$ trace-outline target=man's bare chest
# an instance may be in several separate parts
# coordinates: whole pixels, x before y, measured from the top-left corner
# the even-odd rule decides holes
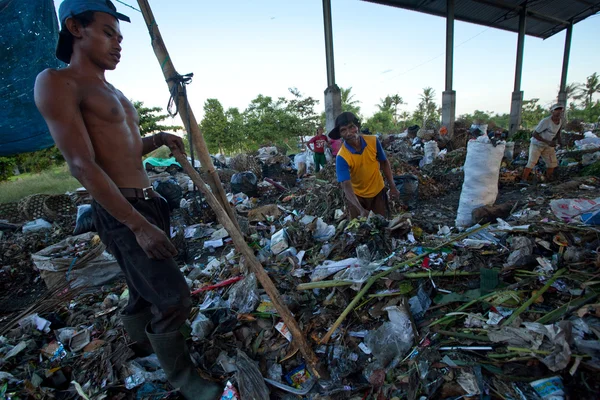
[[[82,115],[86,124],[96,124],[119,125],[123,124],[130,125],[137,125],[139,119],[137,111],[131,102],[121,93],[110,88],[94,86],[85,86],[81,88],[81,107]]]

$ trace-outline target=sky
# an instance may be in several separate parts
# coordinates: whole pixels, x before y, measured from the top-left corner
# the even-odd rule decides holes
[[[194,77],[187,90],[190,104],[198,121],[202,118],[204,101],[209,98],[217,98],[225,108],[236,107],[243,111],[257,95],[289,97],[288,87],[297,87],[301,93],[321,101],[315,111],[324,111],[323,93],[327,85],[322,0],[149,0],[155,18],[176,69],[180,74],[193,73]],[[416,12],[354,0],[331,0],[336,84],[344,88],[352,87],[355,100],[359,100],[363,116],[368,117],[377,111],[376,104],[386,95],[399,94],[407,104],[400,111],[414,112],[423,88],[429,86],[435,90],[438,105],[444,88],[445,36],[445,19]],[[514,82],[517,34],[473,24],[455,21],[454,82],[457,115],[479,110],[508,113]],[[121,22],[120,27],[124,37],[121,61],[116,70],[107,72],[107,80],[122,91],[128,98],[166,109],[169,93],[159,64],[152,49],[148,32],[141,13],[114,0],[117,10],[131,17],[131,23]],[[563,31],[546,40],[526,36],[522,83],[525,99],[539,98],[542,105],[549,107],[556,97],[560,81],[565,35]],[[600,14],[574,25],[569,68],[568,82],[585,82],[586,77],[600,70]],[[138,8],[136,0],[122,0],[129,5]],[[55,0],[57,11],[61,0]]]

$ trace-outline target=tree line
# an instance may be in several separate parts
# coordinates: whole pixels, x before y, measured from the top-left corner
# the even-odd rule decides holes
[[[325,114],[315,111],[320,101],[303,94],[296,88],[289,88],[289,96],[275,98],[259,94],[244,111],[234,107],[225,110],[218,99],[207,99],[204,104],[204,117],[199,124],[211,153],[226,154],[253,151],[263,145],[279,145],[297,151],[304,138],[313,135],[318,125],[325,125]],[[377,112],[366,118],[361,112],[361,103],[352,92],[352,87],[341,88],[342,111],[354,112],[363,122],[363,126],[374,133],[400,133],[409,126],[415,125],[437,129],[441,124],[441,106],[435,102],[435,89],[426,86],[419,96],[419,102],[412,112],[407,111],[404,99],[397,93],[388,94],[376,104]],[[586,83],[572,83],[567,86],[567,106],[565,116],[570,120],[580,120],[586,122],[598,122],[600,115],[600,101],[596,98],[600,91],[600,76],[596,72],[586,78]],[[41,151],[0,158],[0,181],[5,180],[16,172],[39,172],[56,165],[64,164],[64,159],[56,147]],[[142,136],[162,131],[179,131],[182,127],[164,124],[169,116],[159,107],[146,107],[142,101],[132,101],[140,116],[140,132]],[[541,119],[549,114],[547,107],[542,106],[537,98],[524,100],[522,111],[522,129],[532,130]],[[487,111],[476,110],[472,113],[460,115],[456,121],[490,123],[507,130],[510,118],[508,113],[499,114]]]

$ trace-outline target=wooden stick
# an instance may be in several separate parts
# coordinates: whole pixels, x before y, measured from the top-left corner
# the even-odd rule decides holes
[[[438,250],[452,243],[465,238],[475,233],[488,227],[490,224],[486,224],[478,228],[464,233],[463,233],[427,252],[403,262],[397,264],[389,269],[369,278],[361,290],[357,294],[350,304],[346,308],[338,318],[326,334],[321,340],[323,344],[327,343],[335,331],[341,324],[347,316],[375,282],[403,266],[412,264],[420,259],[424,258],[426,255]]]
[[[201,163],[201,168],[203,172],[208,172],[209,179],[208,183],[219,202],[239,231],[239,226],[233,210],[228,201],[219,177],[216,171],[209,153],[207,146],[186,96],[182,95],[182,85],[174,79],[178,74],[170,57],[159,30],[150,6],[147,0],[137,0],[147,26],[151,40],[151,44],[168,85],[170,92],[176,88],[180,94],[177,105],[180,116],[188,134],[193,138],[193,142]]]
[[[283,301],[277,289],[248,245],[240,232],[235,226],[216,198],[211,191],[206,188],[204,181],[182,153],[174,151],[174,156],[198,188],[204,195],[208,203],[216,215],[219,221],[227,231],[231,237],[236,249],[244,258],[250,269],[255,275],[267,293],[278,313],[289,330],[298,345],[300,351],[309,367],[315,376],[319,379],[327,379],[328,373],[326,369],[322,368],[319,361],[290,311]]]

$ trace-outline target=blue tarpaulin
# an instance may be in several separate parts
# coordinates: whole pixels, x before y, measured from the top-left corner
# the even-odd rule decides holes
[[[59,28],[53,0],[0,0],[0,27],[1,31],[0,40],[0,156],[6,156],[48,148],[54,144],[45,122],[34,104],[33,90],[36,76],[46,68],[60,68],[66,65],[55,58],[55,51]]]

